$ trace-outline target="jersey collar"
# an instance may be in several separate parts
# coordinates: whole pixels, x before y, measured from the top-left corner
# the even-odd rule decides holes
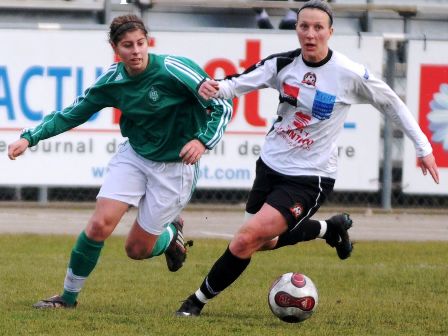
[[[318,62],[311,62],[304,60],[302,55],[302,58],[303,62],[309,67],[318,67],[322,66],[328,62],[331,59],[333,52],[331,49],[329,49],[326,57],[322,60]]]

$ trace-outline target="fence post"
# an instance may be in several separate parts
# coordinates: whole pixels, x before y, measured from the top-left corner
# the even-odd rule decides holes
[[[383,168],[382,191],[382,208],[385,210],[391,210],[392,186],[392,152],[393,130],[392,121],[389,116],[385,114],[385,119],[383,131]],[[387,54],[386,72],[385,76],[387,84],[394,90],[394,86],[395,70],[397,58],[397,41],[393,40],[385,41],[385,45]]]
[[[47,204],[48,202],[48,187],[46,186],[40,186],[38,190],[38,202],[41,204]]]
[[[15,186],[14,191],[15,197],[14,195],[14,200],[17,201],[22,201],[22,188],[19,186]]]
[[[111,18],[112,16],[111,11],[112,13],[111,4],[111,0],[105,0],[104,4],[103,15],[103,21],[105,21],[100,23],[105,24],[107,25],[110,24]]]

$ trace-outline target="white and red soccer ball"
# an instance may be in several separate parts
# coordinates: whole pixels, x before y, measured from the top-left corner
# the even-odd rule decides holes
[[[268,300],[269,306],[274,315],[278,317],[281,320],[290,323],[295,323],[303,321],[309,318],[316,309],[318,302],[318,293],[316,287],[310,278],[302,274],[290,272],[282,275],[274,281],[269,291]]]

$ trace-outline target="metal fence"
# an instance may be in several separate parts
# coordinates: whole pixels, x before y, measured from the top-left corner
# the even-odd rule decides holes
[[[13,187],[0,187],[0,201],[7,202],[19,201],[24,202],[38,202],[44,204],[51,202],[94,202],[100,188],[82,188],[76,187],[72,188],[64,187],[23,187],[19,188]],[[390,202],[392,208],[430,208],[435,209],[448,208],[448,196],[428,195],[417,195],[405,194],[399,189],[400,182],[393,183]],[[248,195],[248,190],[237,189],[225,190],[203,189],[197,189],[194,193],[190,203],[195,204],[238,205],[245,203]],[[327,200],[326,206],[344,206],[366,208],[382,208],[382,189],[377,192],[372,193],[362,192],[340,192],[336,191],[331,194]],[[394,168],[392,174],[393,178],[398,180],[401,173],[400,169]]]

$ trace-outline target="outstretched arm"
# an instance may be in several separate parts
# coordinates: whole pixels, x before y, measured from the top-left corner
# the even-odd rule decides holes
[[[356,93],[362,98],[361,101],[353,101],[352,103],[368,102],[384,113],[390,116],[392,120],[400,126],[404,132],[415,145],[418,163],[424,175],[427,175],[428,170],[436,184],[439,184],[439,175],[437,166],[430,142],[405,104],[387,84],[371,75],[367,78],[360,77],[358,84]]]
[[[222,80],[218,81],[211,79],[205,80],[199,87],[198,92],[201,97],[206,100],[213,98],[233,99],[256,90],[270,87],[272,88],[276,88],[277,67],[276,58],[263,60],[252,66],[242,73],[229,76]]]

